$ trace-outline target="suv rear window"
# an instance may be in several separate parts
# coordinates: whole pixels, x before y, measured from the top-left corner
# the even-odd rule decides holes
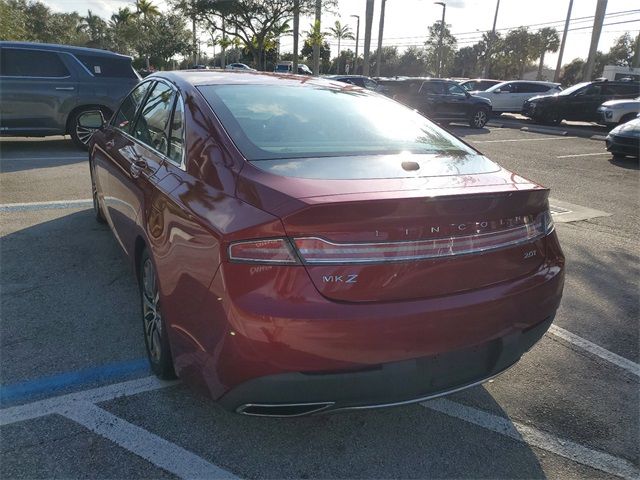
[[[2,48],[0,57],[0,75],[5,76],[40,77],[58,78],[69,76],[69,72],[57,53],[52,51],[22,49],[6,48]]]
[[[95,76],[105,77],[126,78],[138,78],[131,65],[130,59],[114,57],[94,55],[79,54],[75,54],[76,58]]]

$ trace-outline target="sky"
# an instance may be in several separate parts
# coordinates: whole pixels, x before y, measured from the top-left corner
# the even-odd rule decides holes
[[[383,39],[383,45],[397,45],[401,51],[409,45],[422,45],[426,38],[428,26],[442,17],[442,6],[434,4],[432,0],[387,0]],[[501,0],[496,28],[504,33],[510,28],[529,25],[532,31],[545,26],[555,26],[561,34],[570,0]],[[459,47],[471,45],[477,41],[482,33],[492,28],[497,0],[447,0],[446,22],[457,39]],[[634,36],[640,32],[640,3],[636,0],[608,0],[604,25],[597,49],[606,53],[617,37],[628,31]],[[592,33],[593,17],[596,6],[597,0],[574,0],[570,28],[567,38],[563,63],[567,63],[577,57],[587,58]],[[323,12],[322,23],[323,30],[328,29],[337,20],[350,26],[355,33],[357,20],[350,15],[360,15],[360,52],[363,51],[364,40],[366,0],[338,0],[337,12]],[[106,19],[120,7],[131,6],[134,2],[125,0],[41,0],[55,11],[77,11],[83,15],[89,9]],[[381,0],[375,0],[371,51],[375,50],[377,43]],[[281,38],[281,53],[292,51],[292,36]],[[544,64],[554,68],[557,61],[557,54],[547,53]],[[301,18],[301,32],[307,32],[312,22],[312,18]],[[337,41],[329,39],[332,51],[332,57],[337,56]],[[341,47],[355,49],[355,41],[344,40]],[[154,0],[163,11],[168,8],[165,0]],[[204,42],[208,36],[203,32],[199,35]]]

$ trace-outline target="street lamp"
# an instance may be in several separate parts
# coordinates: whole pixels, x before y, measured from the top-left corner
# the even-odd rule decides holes
[[[360,15],[350,15],[350,17],[354,17],[357,18],[356,42],[355,56],[354,63],[354,69],[353,73],[356,74],[357,72],[358,51],[359,33]]]
[[[445,23],[446,3],[442,1],[438,1],[433,3],[439,5],[443,6],[441,27],[438,44],[438,52],[437,69],[436,76],[439,77],[441,76],[442,58],[442,48],[443,36],[445,27]]]

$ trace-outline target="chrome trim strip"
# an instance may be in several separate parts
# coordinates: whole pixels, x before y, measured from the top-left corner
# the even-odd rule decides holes
[[[242,405],[236,409],[236,413],[248,416],[280,418],[285,418],[305,416],[315,414],[325,410],[335,404],[334,402],[310,402],[308,403],[275,404],[264,404],[250,403]],[[307,412],[290,415],[281,415],[273,414],[275,415],[264,414],[246,413],[245,410],[250,407],[276,408],[279,407],[298,407],[300,406],[320,406],[319,408],[313,409]]]

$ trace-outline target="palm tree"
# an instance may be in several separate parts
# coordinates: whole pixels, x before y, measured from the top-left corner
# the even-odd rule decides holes
[[[539,30],[536,35],[536,46],[538,47],[538,51],[540,55],[540,61],[537,76],[537,80],[542,80],[542,72],[544,65],[544,58],[547,51],[555,52],[559,49],[560,39],[556,28],[546,27]]]
[[[339,74],[340,63],[341,41],[343,39],[348,39],[353,40],[354,36],[349,26],[347,25],[342,25],[340,21],[336,20],[334,26],[329,28],[329,32],[333,38],[336,38],[338,42],[337,58],[338,58],[337,64],[337,68],[336,72]]]
[[[87,10],[87,16],[85,16],[80,18],[80,23],[78,24],[77,31],[84,31],[88,33],[92,43],[98,44],[102,35],[104,31],[105,22],[98,16],[93,14],[91,10]]]
[[[136,0],[135,4],[136,8],[136,12],[138,15],[142,15],[143,19],[147,20],[148,17],[152,17],[160,14],[160,10],[153,4],[151,0]]]
[[[134,14],[128,7],[124,7],[119,9],[117,13],[112,14],[110,21],[111,27],[115,27],[127,24],[131,21],[134,16]]]

